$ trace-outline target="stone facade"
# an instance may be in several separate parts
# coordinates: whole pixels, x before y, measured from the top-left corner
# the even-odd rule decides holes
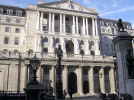
[[[41,83],[45,86],[49,87],[49,80],[53,80],[51,85],[54,90],[54,94],[56,94],[56,83],[58,79],[56,67],[57,59],[55,52],[58,45],[61,44],[63,52],[62,65],[62,75],[63,87],[67,92],[71,85],[75,87],[74,91],[79,94],[88,93],[95,94],[98,90],[98,84],[100,80],[101,91],[104,93],[111,93],[116,92],[117,84],[116,76],[117,77],[115,68],[116,62],[116,58],[112,56],[115,54],[114,45],[110,46],[112,44],[112,40],[117,34],[116,30],[117,26],[111,23],[117,23],[117,21],[106,19],[98,18],[99,14],[97,13],[95,9],[89,9],[71,0],[60,0],[62,1],[50,2],[39,1],[37,5],[28,5],[28,9],[22,9],[22,15],[18,15],[17,12],[19,10],[12,10],[17,13],[9,14],[5,12],[7,8],[10,10],[15,9],[15,7],[7,6],[0,6],[4,11],[0,15],[1,20],[0,25],[1,28],[0,33],[0,37],[2,42],[0,44],[0,78],[0,90],[11,91],[23,91],[23,89],[29,81],[32,81],[33,73],[29,64],[29,60],[35,55],[41,60],[41,65],[37,72],[38,80]],[[127,27],[124,29],[133,32],[131,25],[127,22],[123,22]],[[98,72],[103,74],[101,78],[98,80],[95,76]],[[15,23],[19,19],[21,23]],[[104,33],[104,28],[107,30],[109,29],[111,31],[105,31]],[[114,28],[114,35],[111,30]],[[105,24],[102,23],[109,23],[109,25]],[[16,37],[20,39],[15,40]],[[6,21],[10,19],[10,17],[11,21]],[[12,29],[9,31],[5,30]],[[19,30],[19,32],[15,32]]]

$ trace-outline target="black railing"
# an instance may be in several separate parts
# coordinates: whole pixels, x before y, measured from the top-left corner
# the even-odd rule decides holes
[[[26,94],[19,91],[0,91],[0,100],[25,100],[26,96]]]

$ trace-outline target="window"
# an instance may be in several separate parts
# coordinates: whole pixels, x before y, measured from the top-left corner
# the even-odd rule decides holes
[[[80,18],[78,18],[78,23],[80,23]]]
[[[12,20],[10,19],[6,19],[6,22],[10,22]]]
[[[108,29],[108,32],[110,32],[110,29]]]
[[[112,34],[114,34],[114,28],[112,28]]]
[[[48,42],[48,38],[46,36],[44,39],[44,42]]]
[[[69,17],[65,17],[65,21],[69,21]]]
[[[92,40],[91,42],[91,46],[94,46],[94,42]]]
[[[70,33],[70,28],[67,24],[66,27],[66,33]]]
[[[55,32],[58,32],[58,27],[55,27]]]
[[[95,55],[93,50],[92,52],[91,50],[91,55]]]
[[[83,72],[84,75],[88,75],[88,69],[84,69]]]
[[[56,43],[60,43],[60,41],[58,37],[56,40]]]
[[[43,14],[43,18],[46,18],[47,20],[47,14]]]
[[[15,43],[15,45],[19,45],[19,38],[17,37],[15,37],[14,45]]]
[[[0,9],[0,13],[3,13],[3,9]]]
[[[16,14],[17,16],[21,16],[22,14],[22,12],[21,11],[17,11]]]
[[[33,54],[33,50],[31,49],[29,49],[28,54],[31,55]]]
[[[105,44],[105,50],[108,51],[108,44]]]
[[[48,52],[48,48],[44,48],[44,51],[42,52]]]
[[[82,50],[81,49],[80,54],[84,55],[84,50]]]
[[[12,15],[13,11],[11,10],[7,10],[7,14],[8,14]]]
[[[105,29],[102,29],[102,32],[105,32]]]
[[[16,20],[16,23],[20,23],[20,20]]]
[[[55,16],[55,20],[58,20],[58,16]]]
[[[80,43],[82,45],[84,45],[84,41],[82,39]]]
[[[8,44],[9,42],[9,37],[5,37],[4,40],[4,44]]]
[[[49,74],[49,68],[44,68],[44,72],[43,70],[44,74]]]
[[[15,31],[15,33],[20,33],[20,29],[18,28],[16,28]]]
[[[105,35],[104,37],[104,41],[107,41],[107,37]]]
[[[6,27],[5,30],[5,32],[10,32],[10,28],[8,27]]]
[[[47,31],[47,26],[43,26],[43,31]]]

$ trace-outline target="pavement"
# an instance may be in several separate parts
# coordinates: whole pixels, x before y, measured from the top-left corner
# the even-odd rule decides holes
[[[70,98],[68,94],[64,100],[102,100],[103,99],[99,99],[95,96],[97,95],[85,94],[87,95],[82,94],[84,95],[75,94],[71,97],[73,98],[71,99]]]

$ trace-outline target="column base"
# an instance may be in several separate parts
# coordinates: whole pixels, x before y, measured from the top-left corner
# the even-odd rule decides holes
[[[95,95],[97,93],[91,93],[91,95]]]
[[[79,93],[81,95],[85,95],[83,93]]]

